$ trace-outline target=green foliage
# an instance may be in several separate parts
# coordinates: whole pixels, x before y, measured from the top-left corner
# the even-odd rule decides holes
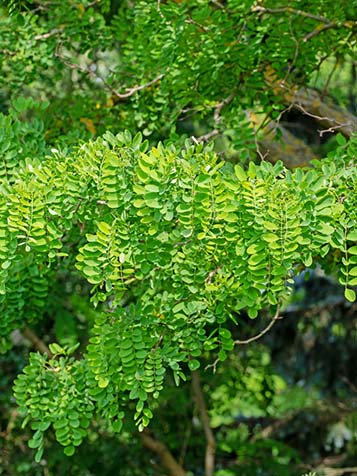
[[[247,119],[247,109],[257,107],[259,111],[276,117],[283,108],[281,99],[268,82],[274,75],[293,85],[304,85],[319,73],[321,62],[354,53],[354,11],[350,2],[340,2],[337,9],[334,1],[291,2],[287,8],[285,1],[265,1],[263,6],[250,0],[220,3],[201,1],[134,2],[98,2],[66,0],[37,7],[35,2],[11,2],[12,16],[6,16],[5,9],[0,19],[0,49],[5,59],[0,68],[0,86],[5,92],[8,102],[21,94],[47,99],[50,103],[45,123],[48,137],[55,141],[60,139],[69,143],[109,130],[116,132],[127,128],[133,131],[141,130],[145,136],[152,136],[154,141],[170,135],[178,140],[199,130],[204,133],[214,128],[246,159],[254,157],[254,132]],[[320,28],[336,21],[336,28]]]
[[[16,331],[29,327],[41,329],[52,355],[33,354],[15,382],[14,393],[22,415],[33,432],[29,445],[36,453],[36,462],[43,461],[45,434],[49,447],[55,437],[69,457],[80,444],[99,443],[96,424],[105,435],[114,435],[129,448],[135,429],[144,430],[165,405],[173,386],[184,385],[190,373],[216,358],[230,382],[221,382],[220,369],[216,375],[218,383],[210,397],[212,422],[217,425],[218,448],[224,455],[233,454],[244,462],[244,470],[221,468],[217,474],[257,474],[255,459],[265,461],[261,474],[288,474],[287,466],[299,460],[295,451],[274,439],[252,443],[249,426],[226,430],[243,407],[249,415],[280,417],[315,399],[297,387],[287,388],[287,382],[274,370],[267,350],[254,351],[238,364],[231,359],[246,314],[253,320],[262,310],[274,314],[289,301],[295,277],[305,269],[318,267],[337,277],[349,302],[355,302],[357,281],[357,200],[356,137],[335,136],[327,158],[306,169],[289,170],[281,163],[258,162],[256,148],[267,117],[278,120],[286,106],[285,86],[295,91],[320,75],[324,64],[354,54],[356,21],[352,2],[315,1],[228,1],[73,1],[49,2],[11,0],[0,6],[0,246],[0,351],[8,351],[16,340]],[[208,138],[220,136],[216,144],[202,145]],[[132,474],[143,474],[138,463]],[[236,164],[223,160],[233,154]],[[257,127],[253,115],[263,118]],[[163,418],[163,429],[171,425]]]
[[[115,136],[107,132],[104,138],[82,146],[68,156],[57,153],[38,163],[29,164],[4,190],[4,199],[10,206],[3,210],[1,221],[10,227],[4,241],[4,250],[9,250],[3,260],[5,267],[3,303],[4,337],[23,319],[31,318],[28,308],[41,312],[36,305],[45,306],[46,289],[56,268],[61,265],[76,267],[92,287],[92,301],[103,309],[98,313],[86,353],[81,361],[62,356],[53,361],[35,354],[15,385],[15,395],[20,406],[36,425],[42,422],[54,425],[57,437],[69,453],[84,438],[85,426],[71,426],[71,419],[63,420],[70,394],[74,412],[87,423],[94,409],[107,420],[115,431],[119,431],[129,400],[136,402],[135,422],[142,430],[152,418],[152,404],[162,391],[165,372],[170,368],[177,382],[184,377],[185,361],[192,371],[199,366],[198,358],[206,351],[218,350],[221,361],[235,345],[231,333],[226,327],[244,308],[252,318],[263,308],[276,306],[290,294],[292,275],[307,266],[317,264],[339,273],[347,299],[354,299],[355,264],[355,240],[357,185],[353,142],[342,146],[332,162],[329,158],[307,171],[288,171],[280,164],[251,164],[248,170],[219,161],[211,149],[188,145],[181,150],[161,145],[148,150],[138,134],[132,140],[128,133]],[[20,265],[23,284],[36,280],[31,293],[26,289],[26,306],[22,309],[11,310],[12,278],[18,277]],[[78,244],[73,258],[68,262],[66,241],[72,242],[75,236]],[[29,260],[37,264],[34,274],[24,269]],[[42,450],[42,432],[31,444]],[[53,343],[52,353],[61,354],[63,350]],[[134,303],[123,307],[123,299],[128,299]],[[52,403],[47,407],[38,395]],[[33,218],[23,221],[25,215]]]
[[[24,369],[24,373],[18,377],[16,385],[15,394],[19,405],[23,410],[30,406],[33,410],[32,414],[31,429],[36,431],[29,442],[29,446],[36,449],[36,461],[40,462],[43,452],[43,435],[52,423],[57,441],[65,447],[64,453],[69,456],[74,453],[74,447],[80,445],[83,439],[87,434],[87,429],[93,414],[94,405],[86,390],[87,386],[86,381],[85,364],[84,360],[75,360],[66,356],[60,356],[64,352],[57,344],[53,344],[50,350],[61,357],[57,360],[51,359],[47,362],[46,357],[39,354],[32,354],[28,366]]]

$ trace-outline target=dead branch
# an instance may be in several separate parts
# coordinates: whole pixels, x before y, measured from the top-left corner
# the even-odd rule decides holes
[[[141,440],[144,446],[152,451],[158,455],[161,461],[163,466],[168,470],[171,476],[186,476],[186,472],[184,468],[178,463],[164,443],[155,439],[146,428],[140,435]]]
[[[206,439],[205,469],[205,476],[213,476],[215,468],[215,458],[216,444],[214,436],[211,428],[207,410],[202,389],[198,372],[194,371],[192,374],[192,384],[195,397],[196,404],[199,411],[200,415],[201,422],[203,427]]]

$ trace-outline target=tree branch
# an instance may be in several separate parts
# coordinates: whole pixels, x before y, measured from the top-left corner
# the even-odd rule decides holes
[[[225,7],[222,3],[217,0],[211,0],[211,4],[212,3],[218,7],[218,8],[225,9]]]
[[[136,93],[137,92],[147,88],[156,83],[160,81],[164,76],[164,74],[159,74],[157,77],[150,81],[142,85],[139,85],[131,88],[127,88],[125,93],[120,93],[116,90],[114,89],[112,90],[115,95],[116,96],[120,99],[124,99],[129,97]]]
[[[52,357],[52,354],[47,345],[29,328],[27,326],[22,332],[22,334],[25,338],[29,340],[35,349],[39,351],[43,354],[47,354],[50,357]]]
[[[105,87],[108,90],[116,97],[119,99],[126,99],[130,97],[136,93],[147,88],[160,81],[164,76],[164,74],[160,74],[152,80],[144,84],[135,86],[130,88],[126,88],[126,92],[121,93],[110,84],[101,76],[91,69],[71,62],[70,59],[63,55],[57,50],[56,55],[66,66],[68,66],[70,69],[79,71],[100,81]]]
[[[234,343],[236,345],[245,345],[250,343],[259,339],[267,333],[274,325],[277,321],[282,319],[283,317],[279,315],[280,310],[279,305],[276,312],[272,319],[266,327],[258,334],[254,336],[244,340],[235,340]]]
[[[49,32],[42,34],[36,35],[34,38],[36,41],[46,39],[52,36],[54,36],[58,34],[63,32],[63,28],[58,28],[54,29]]]
[[[322,25],[320,25],[309,33],[303,38],[303,41],[306,42],[310,40],[312,38],[320,34],[320,33],[329,29],[338,28],[344,25],[338,25],[337,23],[333,22]]]
[[[158,455],[164,467],[169,471],[171,476],[186,476],[186,472],[184,468],[178,463],[164,443],[157,440],[150,434],[149,430],[145,429],[144,431],[140,433],[140,437],[144,446],[152,451]]]
[[[289,93],[286,95],[286,99],[290,99],[294,108],[315,119],[322,125],[328,128],[339,129],[344,136],[351,137],[353,133],[357,131],[357,118],[352,113],[343,110],[337,105],[325,103],[321,98],[318,92],[307,88],[303,88],[293,94]]]
[[[194,371],[192,374],[192,384],[196,402],[197,407],[200,413],[200,417],[204,431],[207,443],[206,445],[205,464],[205,476],[213,476],[215,468],[215,458],[216,444],[214,436],[211,428],[203,393],[198,372]]]
[[[320,467],[316,469],[320,470],[324,472],[325,476],[338,476],[342,475],[346,473],[357,473],[357,467],[334,468],[332,468],[334,467]]]
[[[283,317],[279,315],[279,305],[276,312],[272,319],[266,327],[258,334],[254,336],[244,340],[236,340],[234,341],[234,345],[245,345],[250,343],[261,338],[262,337],[272,328],[277,321],[283,319]],[[206,366],[205,369],[206,370],[210,368],[213,368],[213,373],[217,372],[216,371],[217,366],[220,360],[218,357],[213,363]]]
[[[289,13],[307,18],[313,19],[326,24],[330,24],[331,22],[330,20],[326,18],[319,15],[312,14],[301,10],[297,10],[291,7],[287,6],[288,7],[274,8],[276,9],[271,8],[267,8],[260,6],[254,6],[252,9],[253,12],[270,13],[274,14],[285,13]]]
[[[231,102],[234,98],[236,94],[237,89],[235,88],[231,93],[231,94],[218,103],[209,107],[214,107],[214,112],[213,116],[214,124],[217,125],[221,122],[221,112],[223,108]],[[196,143],[206,142],[216,136],[220,134],[219,130],[216,126],[213,130],[203,135],[198,137],[192,136],[191,139]]]
[[[213,118],[214,118],[214,120],[215,124],[217,124],[221,121],[221,117],[220,115],[223,108],[231,102],[234,98],[236,94],[236,87],[231,93],[230,95],[225,98],[220,102],[216,105]]]
[[[197,143],[206,142],[213,138],[214,137],[220,134],[219,130],[215,128],[216,129],[214,129],[206,134],[203,135],[198,137],[192,136],[191,138],[193,142]]]
[[[15,56],[16,54],[16,52],[14,51],[12,51],[8,49],[0,49],[0,53],[3,54],[10,56]]]

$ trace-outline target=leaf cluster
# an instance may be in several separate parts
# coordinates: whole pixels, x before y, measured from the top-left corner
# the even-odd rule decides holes
[[[185,377],[185,365],[194,371],[200,364],[198,358],[210,351],[218,352],[222,361],[235,344],[228,324],[244,309],[253,319],[262,308],[275,308],[290,294],[292,277],[303,269],[317,264],[339,275],[347,299],[354,301],[355,269],[356,190],[355,141],[341,147],[337,155],[308,170],[287,171],[281,163],[255,165],[251,163],[248,170],[222,162],[211,149],[187,144],[183,150],[161,144],[150,149],[139,133],[133,138],[128,132],[115,136],[109,133],[97,141],[83,145],[68,156],[58,152],[39,163],[28,164],[3,190],[1,223],[3,223],[2,259],[4,338],[21,319],[28,319],[28,307],[46,306],[46,289],[39,285],[23,291],[27,304],[15,314],[9,305],[15,291],[13,279],[21,280],[23,286],[36,278],[47,287],[60,266],[76,267],[91,286],[93,303],[100,308],[84,358],[74,362],[72,357],[61,357],[53,361],[35,354],[15,385],[15,393],[20,406],[33,420],[52,423],[56,429],[58,414],[68,405],[50,396],[74,394],[73,409],[90,419],[89,412],[95,411],[109,422],[113,430],[119,431],[130,401],[136,402],[134,419],[141,429],[147,426],[152,415],[153,404],[161,392],[165,373],[170,369],[177,383]],[[80,442],[85,429],[75,431],[66,423],[63,437],[57,435],[61,443],[71,448]],[[39,397],[43,391],[51,406],[47,408]],[[78,243],[69,250],[68,243]]]

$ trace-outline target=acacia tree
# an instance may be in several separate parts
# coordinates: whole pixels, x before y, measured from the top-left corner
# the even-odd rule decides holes
[[[356,14],[353,4],[321,1],[290,2],[214,1],[122,2],[10,2],[7,10],[3,7],[0,26],[1,80],[4,113],[1,117],[0,274],[1,342],[4,352],[13,345],[12,332],[19,328],[40,352],[32,353],[14,388],[17,405],[34,432],[29,446],[36,449],[36,462],[42,461],[46,431],[53,430],[66,455],[72,456],[96,420],[115,433],[134,420],[146,446],[161,456],[162,464],[174,475],[187,474],[165,446],[146,431],[167,381],[172,377],[177,385],[192,373],[195,394],[207,440],[205,468],[207,476],[214,474],[214,441],[197,372],[204,358],[216,369],[237,346],[263,336],[280,318],[280,311],[292,291],[293,277],[305,269],[320,265],[327,273],[337,275],[348,301],[354,301],[357,281],[356,212],[357,190],[355,116],[310,85],[330,60],[343,61],[354,70]],[[292,109],[316,120],[321,135],[339,132],[326,159],[316,161],[317,153],[284,125],[282,120]],[[46,343],[46,325],[51,315],[81,307],[85,303],[85,332],[73,331],[62,343]],[[273,316],[260,333],[244,340],[237,330],[242,312],[255,319],[262,310]]]

